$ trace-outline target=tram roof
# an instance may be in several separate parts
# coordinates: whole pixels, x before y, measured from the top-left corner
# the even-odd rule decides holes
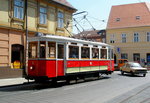
[[[85,44],[89,44],[96,45],[105,46],[114,47],[105,43],[100,42],[96,42],[87,40],[77,39],[69,37],[60,36],[54,35],[44,35],[44,36],[30,37],[29,36],[28,41],[50,41],[65,42],[80,43]]]

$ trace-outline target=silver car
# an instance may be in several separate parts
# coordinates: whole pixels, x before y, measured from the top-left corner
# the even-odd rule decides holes
[[[139,63],[131,62],[127,62],[127,64],[126,62],[124,66],[120,68],[121,74],[124,75],[124,73],[131,73],[132,76],[136,74],[142,74],[143,76],[144,77],[145,77],[147,72],[147,68],[143,68]]]

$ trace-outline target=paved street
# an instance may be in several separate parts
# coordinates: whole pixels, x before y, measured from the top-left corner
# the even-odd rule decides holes
[[[145,91],[150,92],[150,87],[149,89],[150,83],[150,73],[148,73],[146,77],[136,76],[133,77],[129,75],[123,75],[125,76],[120,75],[120,72],[116,72],[111,75],[107,76],[105,76],[102,78],[97,80],[93,80],[93,78],[87,79],[84,83],[83,80],[80,80],[79,83],[71,83],[70,85],[66,85],[62,82],[59,82],[57,86],[53,86],[45,84],[43,85],[38,85],[34,86],[32,83],[31,87],[28,83],[28,85],[21,85],[10,87],[0,88],[0,102],[3,103],[150,103],[150,96],[144,94],[149,94]]]

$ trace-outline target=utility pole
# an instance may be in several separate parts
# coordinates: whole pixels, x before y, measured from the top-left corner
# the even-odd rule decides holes
[[[25,0],[25,14],[24,12],[25,20],[25,34],[26,38],[25,47],[25,56],[24,60],[25,58],[24,64],[23,73],[23,77],[27,76],[26,75],[27,70],[26,72],[27,67],[27,63],[28,51],[28,0]]]

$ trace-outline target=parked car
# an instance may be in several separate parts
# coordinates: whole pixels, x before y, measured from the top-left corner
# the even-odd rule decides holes
[[[144,75],[142,76],[145,77],[147,72],[147,68],[143,68],[139,63],[131,62],[127,62],[127,64],[126,62],[124,66],[120,68],[121,74],[124,75],[124,73],[131,73],[131,75],[140,74]]]

